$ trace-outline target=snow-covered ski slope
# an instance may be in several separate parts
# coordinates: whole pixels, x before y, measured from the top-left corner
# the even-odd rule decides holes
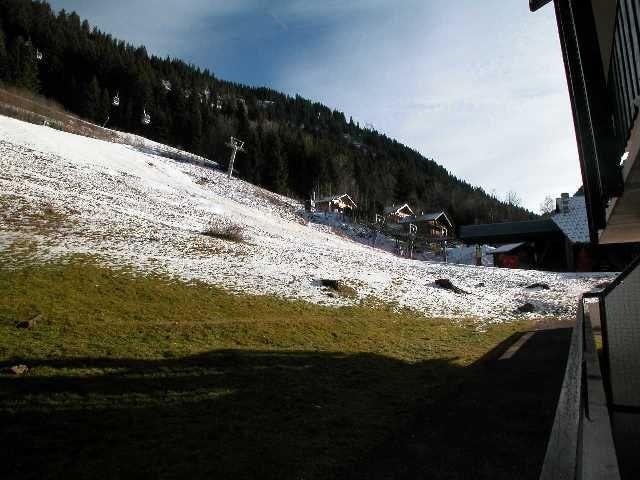
[[[483,323],[521,318],[513,311],[525,302],[534,304],[538,311],[528,316],[573,315],[577,296],[609,276],[601,274],[563,274],[411,261],[334,234],[330,227],[308,222],[302,217],[302,204],[236,179],[229,179],[222,172],[194,164],[178,162],[149,152],[158,151],[158,145],[141,140],[141,148],[78,136],[0,116],[0,227],[0,249],[12,252],[27,244],[21,259],[28,253],[33,261],[42,261],[75,252],[95,254],[105,262],[117,266],[130,265],[143,272],[162,272],[188,280],[197,279],[232,290],[258,294],[269,294],[334,305],[370,300],[411,308],[433,316],[455,318],[471,317]],[[243,226],[246,243],[236,243],[201,235],[206,228],[233,224]],[[319,279],[340,279],[356,289],[358,296],[355,300],[331,295],[319,283]],[[445,277],[470,294],[462,295],[438,288],[433,281]],[[551,290],[525,289],[535,281],[550,284]],[[55,222],[44,221],[53,216]]]

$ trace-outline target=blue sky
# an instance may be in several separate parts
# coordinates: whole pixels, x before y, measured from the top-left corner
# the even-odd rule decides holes
[[[527,0],[188,0],[112,0],[108,2],[85,0],[50,0],[54,9],[74,10],[102,30],[135,44],[144,44],[152,54],[178,57],[211,70],[219,78],[269,87],[322,102],[382,131],[436,160],[454,174],[501,196],[510,189],[519,193],[527,207],[537,211],[545,195],[558,196],[563,191],[574,192],[581,183],[568,94],[552,7],[530,14]]]

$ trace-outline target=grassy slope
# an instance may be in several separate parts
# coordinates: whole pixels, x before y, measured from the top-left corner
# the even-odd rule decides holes
[[[63,107],[56,102],[24,89],[4,85],[0,84],[0,114],[31,123],[41,125],[46,122],[50,127],[67,132],[108,141],[114,141],[116,137],[113,132],[91,123],[65,111]]]
[[[32,370],[21,378],[0,374],[0,438],[10,461],[0,464],[1,477],[72,478],[156,477],[263,478],[326,478],[342,466],[358,462],[371,450],[409,423],[415,410],[449,394],[475,371],[469,366],[524,325],[499,325],[480,335],[472,327],[379,308],[356,307],[335,309],[266,297],[232,295],[211,286],[105,268],[89,257],[70,257],[67,262],[7,269],[0,253],[0,364],[26,363]],[[38,313],[43,314],[34,330],[17,329],[15,324]]]

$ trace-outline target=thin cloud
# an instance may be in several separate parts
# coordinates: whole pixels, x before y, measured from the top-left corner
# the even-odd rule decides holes
[[[283,31],[287,31],[288,29],[288,27],[286,23],[279,18],[279,16],[274,13],[270,13],[271,18],[272,18],[277,25],[280,26]]]
[[[549,13],[530,15],[526,6],[497,1],[477,3],[459,1],[425,5],[411,9],[392,8],[336,32],[314,52],[289,64],[279,79],[280,84],[343,109],[361,122],[372,122],[380,129],[435,159],[459,177],[499,193],[516,188],[529,208],[536,209],[544,196],[576,189],[580,182],[577,154],[573,138],[570,108],[554,20]]]

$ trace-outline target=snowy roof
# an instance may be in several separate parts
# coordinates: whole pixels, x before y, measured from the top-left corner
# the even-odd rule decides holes
[[[574,243],[590,243],[589,229],[587,217],[587,212],[585,202],[585,197],[581,196],[569,197],[569,209],[568,213],[555,213],[550,217],[554,222],[562,231],[569,240]]]
[[[351,198],[348,194],[344,193],[344,194],[335,195],[331,196],[323,197],[316,200],[316,204],[321,203],[328,203],[341,200],[345,201],[348,203],[352,204],[355,209],[357,206],[356,204]],[[346,196],[346,201],[345,199]]]
[[[493,250],[487,253],[491,254],[508,253],[526,244],[526,242],[521,242],[517,243],[513,243],[502,245]]]
[[[384,212],[385,215],[395,213],[397,213],[404,209],[406,209],[412,214],[414,213],[407,203],[404,204],[396,207],[395,205],[393,206],[385,207]]]

